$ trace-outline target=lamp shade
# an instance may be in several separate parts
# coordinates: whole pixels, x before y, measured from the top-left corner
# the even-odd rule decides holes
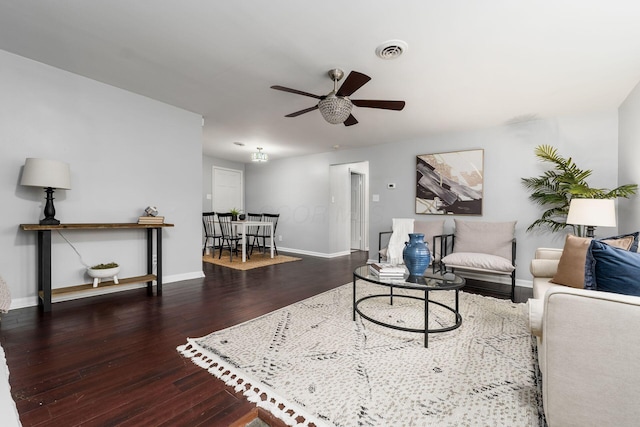
[[[70,168],[68,164],[60,161],[36,158],[27,158],[24,167],[20,184],[24,186],[32,186],[46,188],[67,189],[71,189]]]
[[[575,225],[616,227],[615,199],[589,199],[575,198],[571,200],[566,223]]]

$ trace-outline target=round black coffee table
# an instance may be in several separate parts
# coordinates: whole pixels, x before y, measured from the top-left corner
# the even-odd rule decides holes
[[[357,268],[353,273],[353,320],[356,321],[356,312],[363,318],[378,325],[401,331],[424,333],[424,346],[428,348],[428,334],[450,331],[459,327],[462,323],[462,318],[459,312],[459,291],[465,284],[465,279],[452,273],[427,271],[422,277],[411,276],[407,273],[401,278],[382,278],[371,271],[369,264]],[[389,298],[389,304],[393,305],[393,297],[413,299],[424,301],[424,329],[409,328],[383,322],[372,317],[363,312],[359,306],[363,301],[376,298]],[[428,328],[429,304],[434,304],[452,312],[455,318],[454,324],[433,330]],[[388,288],[388,293],[368,295],[357,298],[356,291],[358,279]],[[455,290],[455,307],[451,307],[445,304],[429,299],[429,291]],[[423,292],[424,298],[413,295],[394,295],[394,288],[415,290]]]

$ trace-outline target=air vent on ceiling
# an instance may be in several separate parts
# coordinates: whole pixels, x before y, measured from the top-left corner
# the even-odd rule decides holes
[[[376,55],[382,59],[388,59],[386,60],[394,59],[400,56],[407,51],[408,47],[407,43],[403,41],[399,40],[392,40],[385,42],[376,48]]]

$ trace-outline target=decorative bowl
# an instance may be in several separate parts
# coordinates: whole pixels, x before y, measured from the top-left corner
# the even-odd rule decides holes
[[[108,278],[116,276],[120,270],[120,266],[116,267],[103,269],[99,269],[87,268],[87,272],[90,277],[102,279],[103,278]]]

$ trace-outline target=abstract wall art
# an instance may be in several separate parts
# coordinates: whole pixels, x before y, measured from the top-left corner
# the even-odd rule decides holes
[[[482,215],[483,181],[483,149],[418,155],[417,162],[416,214],[444,214],[467,215]]]

